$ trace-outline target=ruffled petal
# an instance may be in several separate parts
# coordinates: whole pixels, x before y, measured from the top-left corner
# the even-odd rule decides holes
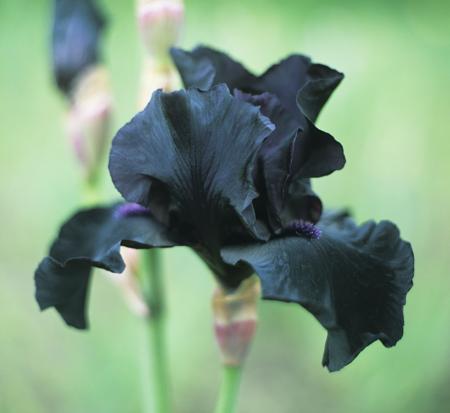
[[[253,182],[253,172],[256,154],[263,141],[274,128],[268,119],[262,116],[256,107],[232,97],[226,85],[219,85],[205,92],[194,89],[166,94],[160,91],[155,92],[148,106],[119,131],[113,141],[109,166],[113,182],[125,199],[150,207],[161,221],[168,222],[171,227],[183,228],[183,232],[190,235],[191,243],[200,243],[216,250],[239,232],[247,232],[247,236],[268,239],[267,230],[256,220],[252,202],[258,195]]]
[[[259,77],[260,84],[258,86],[259,89],[276,94],[285,107],[296,117],[299,107],[310,120],[314,122],[325,104],[332,93],[342,80],[344,76],[339,72],[324,65],[313,63],[309,57],[302,55],[292,55],[270,67],[264,74]]]
[[[295,118],[285,109],[275,95],[268,93],[254,95],[235,90],[235,96],[260,108],[262,114],[266,116],[275,124],[276,128],[268,138],[264,141],[258,154],[260,165],[259,171],[262,179],[257,180],[264,189],[267,197],[267,215],[273,230],[277,232],[284,226],[294,219],[304,219],[315,223],[319,220],[322,207],[320,200],[312,191],[309,178],[324,176],[342,168],[345,164],[345,158],[342,145],[329,134],[320,130],[314,126],[310,120],[303,116]]]
[[[303,129],[298,131],[292,143],[289,171],[289,175],[292,180],[303,178],[309,178],[320,177],[328,175],[335,171],[343,168],[346,161],[342,145],[331,135],[319,129],[307,118],[306,123]]]
[[[213,86],[216,73],[216,71],[210,59],[201,55],[197,56],[193,53],[187,52],[178,48],[171,48],[171,54],[172,58],[177,68],[184,86],[187,88],[197,88],[203,90],[207,90]]]
[[[267,243],[224,248],[222,252],[223,259],[231,265],[244,262],[250,264],[261,279],[263,297],[267,299],[298,303],[311,312],[328,331],[323,363],[331,371],[336,371],[348,364],[367,346],[378,339],[387,347],[393,346],[403,336],[403,308],[407,293],[411,288],[414,269],[414,260],[411,245],[401,239],[397,227],[389,221],[383,221],[378,224],[371,221],[357,227],[346,214],[327,214],[315,230],[309,224],[301,224],[296,227],[296,236],[275,239]]]
[[[338,86],[344,77],[343,73],[337,71],[325,65],[319,64],[311,64],[307,72],[308,79],[304,86],[299,91],[297,95],[297,103],[302,111],[311,121],[315,122],[319,114],[331,95]]]
[[[291,115],[297,118],[302,116],[301,112],[314,122],[331,94],[343,79],[343,74],[325,65],[313,63],[309,57],[300,54],[292,55],[272,66],[261,75],[255,76],[241,64],[224,53],[201,45],[190,52],[179,49],[172,49],[172,56],[186,88],[191,87],[197,87],[205,90],[215,84],[226,83],[231,90],[236,88],[246,92],[257,94],[268,92],[277,96],[284,108],[288,110]]]
[[[125,204],[114,204],[116,205],[88,209],[78,212],[63,225],[57,238],[52,246],[48,257],[44,258],[35,272],[36,298],[41,310],[51,307],[55,307],[67,324],[80,329],[87,328],[86,309],[86,301],[91,272],[93,267],[102,268],[111,272],[120,273],[125,269],[125,264],[120,254],[120,245],[135,248],[168,247],[179,244],[166,228],[155,220],[149,212],[141,207],[132,206]]]
[[[190,51],[186,51],[176,48],[172,48],[171,53],[173,59],[182,79],[183,83],[186,88],[194,87],[206,90],[213,86],[224,82],[232,90],[236,88],[249,91],[252,87],[257,78],[250,73],[243,65],[231,58],[225,53],[203,46],[199,46]]]

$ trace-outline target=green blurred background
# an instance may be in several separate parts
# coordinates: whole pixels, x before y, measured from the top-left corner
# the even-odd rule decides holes
[[[404,237],[412,242],[416,257],[416,283],[407,300],[405,336],[394,349],[385,349],[379,342],[364,351],[356,361],[339,373],[329,374],[320,364],[326,333],[308,313],[295,305],[262,302],[260,327],[245,370],[239,413],[366,412],[450,412],[450,257],[449,131],[450,109],[450,7],[448,2],[377,1],[189,0],[183,46],[189,47],[201,42],[226,50],[257,72],[290,52],[303,52],[346,73],[346,77],[319,119],[319,126],[335,135],[344,145],[348,161],[345,169],[315,183],[327,206],[349,206],[359,220],[388,218],[398,223]],[[80,194],[78,170],[63,132],[64,102],[53,86],[49,69],[50,1],[0,0],[0,221],[0,413],[115,413],[139,412],[143,391],[140,379],[145,369],[142,323],[129,313],[117,288],[101,273],[94,278],[90,307],[91,331],[81,333],[65,326],[53,310],[40,314],[33,298],[33,272],[62,220],[78,207]],[[211,330],[210,297],[214,283],[201,261],[186,249],[165,251],[170,311],[169,334],[174,396],[177,412],[199,413],[212,411],[220,379],[218,355]],[[112,76],[115,99],[115,130],[135,112],[141,53],[135,24],[133,1],[102,1],[110,20],[104,51]],[[108,197],[115,193],[105,174]]]

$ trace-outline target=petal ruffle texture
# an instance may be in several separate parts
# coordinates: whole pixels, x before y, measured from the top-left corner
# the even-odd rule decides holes
[[[192,87],[206,90],[217,84],[224,83],[232,90],[236,88],[247,91],[256,82],[257,78],[250,73],[242,64],[232,59],[224,53],[207,47],[200,46],[192,50],[192,52],[186,51],[176,48],[171,48],[171,54],[175,64],[179,72],[185,87],[190,88]]]
[[[313,123],[299,112],[297,118],[290,115],[288,111],[284,109],[275,95],[268,93],[253,95],[236,90],[234,95],[260,108],[262,114],[267,116],[277,127],[263,144],[258,154],[260,165],[260,173],[264,181],[263,185],[267,198],[267,214],[274,231],[279,231],[281,227],[287,225],[291,219],[305,219],[316,223],[320,217],[321,205],[320,199],[311,191],[311,186],[308,178],[325,176],[344,167],[345,163],[345,158],[342,145],[331,136],[315,127]],[[295,210],[291,207],[295,204]]]
[[[413,254],[409,243],[401,240],[396,226],[386,220],[377,224],[371,221],[357,227],[346,214],[327,214],[319,227],[322,235],[317,239],[300,236],[275,239],[268,243],[226,248],[221,252],[224,260],[230,264],[245,262],[251,265],[261,280],[263,297],[267,299],[298,303],[311,312],[328,331],[323,363],[331,371],[336,371],[348,364],[367,346],[378,339],[387,347],[392,346],[403,336],[403,309],[407,292],[411,288],[414,269]]]
[[[271,67],[264,73],[260,76],[261,88],[266,91],[276,94],[285,107],[295,116],[298,111],[299,105],[303,112],[311,121],[315,121],[323,107],[335,89],[343,79],[343,74],[325,65],[313,63],[309,57],[302,55],[291,55]]]
[[[288,225],[292,216],[297,219],[305,219],[315,222],[320,218],[321,206],[320,198],[312,194],[298,196],[298,187],[303,186],[306,192],[311,192],[308,178],[325,176],[344,167],[345,161],[342,145],[330,135],[316,128],[313,122],[331,94],[343,78],[343,74],[323,65],[312,63],[308,57],[301,55],[293,55],[272,66],[260,76],[253,75],[242,65],[223,53],[206,47],[198,47],[190,52],[179,49],[172,49],[172,56],[182,78],[185,87],[196,87],[206,90],[214,84],[225,82],[237,97],[256,106],[276,125],[276,129],[263,144],[259,152],[259,177],[256,181],[260,194],[266,197],[265,209],[271,229],[276,232],[280,232],[283,226]],[[296,206],[297,214],[293,214],[292,204]]]
[[[298,105],[310,120],[315,121],[327,100],[343,78],[343,74],[322,64],[313,63],[309,57],[302,55],[292,55],[269,68],[266,72],[258,76],[253,75],[241,64],[222,52],[206,47],[200,46],[190,52],[179,49],[172,49],[172,57],[184,83],[185,87],[197,87],[205,90],[215,84],[226,83],[232,91],[236,88],[246,92],[258,94],[259,93],[269,92],[277,96],[284,107],[295,117],[298,113]]]
[[[217,250],[232,237],[239,226],[253,237],[264,239],[268,234],[256,220],[252,202],[258,195],[253,182],[253,172],[256,154],[263,141],[273,131],[273,125],[253,106],[231,96],[225,85],[219,85],[206,92],[193,89],[171,93],[155,92],[146,108],[120,129],[113,141],[109,166],[112,179],[116,187],[126,200],[139,203],[152,209],[161,221],[167,221],[170,227],[183,227],[183,232],[193,244],[200,243],[212,250]]]
[[[55,307],[67,324],[77,328],[87,328],[86,311],[86,300],[92,267],[102,268],[111,272],[120,273],[126,268],[120,253],[120,245],[135,248],[169,247],[177,244],[164,227],[153,219],[149,212],[137,209],[124,210],[123,204],[116,204],[111,206],[88,209],[78,212],[63,225],[56,240],[51,247],[50,254],[40,264],[35,274],[36,298],[41,309]]]
[[[95,0],[54,0],[54,15],[52,40],[53,69],[56,82],[61,91],[67,94],[70,92],[77,77],[88,67],[98,62],[99,58],[99,37],[105,24],[105,20],[95,3]]]

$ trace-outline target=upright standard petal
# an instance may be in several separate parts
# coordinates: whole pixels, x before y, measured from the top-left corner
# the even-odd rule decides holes
[[[302,111],[311,121],[315,122],[319,114],[331,95],[338,86],[344,77],[343,73],[337,71],[325,65],[319,64],[311,64],[308,69],[307,74],[308,80],[302,88],[298,91],[297,98],[297,105]]]
[[[98,62],[99,58],[99,37],[104,26],[105,21],[95,3],[95,0],[54,0],[54,10],[52,40],[53,70],[55,79],[58,86],[65,94],[69,93],[77,76],[88,67]]]
[[[414,269],[414,259],[410,244],[400,239],[399,231],[395,225],[386,221],[378,223],[370,222],[357,227],[346,214],[326,215],[324,221],[316,229],[301,223],[293,228],[291,235],[262,244],[225,248],[222,252],[223,259],[231,265],[243,262],[250,264],[261,279],[263,297],[267,299],[298,303],[312,313],[328,332],[323,361],[330,371],[338,370],[348,364],[367,346],[378,339],[387,347],[394,346],[403,335],[403,308],[407,293],[411,287]]]
[[[186,88],[194,87],[206,90],[216,84],[225,83],[232,90],[236,88],[248,91],[253,90],[252,88],[257,78],[248,71],[243,65],[231,58],[225,53],[203,46],[195,47],[191,52],[172,47],[171,53],[172,57]]]
[[[292,55],[274,65],[259,77],[259,89],[276,94],[285,107],[295,116],[300,108],[309,119],[314,122],[328,99],[344,77],[343,74],[325,65],[313,63],[309,57],[302,55]]]
[[[260,93],[269,92],[277,96],[284,108],[288,110],[293,117],[299,116],[299,108],[311,121],[315,121],[326,102],[343,78],[343,74],[325,65],[313,63],[309,57],[300,54],[292,55],[272,66],[261,75],[255,76],[241,64],[222,52],[206,47],[200,46],[190,52],[179,49],[172,49],[172,57],[184,83],[185,87],[196,87],[207,89],[214,84],[225,83],[232,89],[236,88],[243,91],[257,94]]]
[[[272,228],[276,232],[295,219],[304,219],[314,223],[319,220],[322,209],[320,199],[312,192],[309,178],[325,176],[336,170],[342,169],[345,164],[345,158],[342,145],[329,134],[320,130],[308,119],[299,112],[299,116],[295,118],[282,106],[275,95],[268,93],[254,95],[235,90],[235,96],[260,108],[262,114],[267,116],[277,127],[262,145],[258,154],[261,179],[257,179],[267,198],[266,206],[268,218]]]
[[[203,90],[207,90],[213,86],[216,73],[214,66],[209,58],[200,55],[196,56],[192,53],[183,50],[178,48],[171,48],[171,54],[172,58],[175,63],[183,83],[186,88],[190,88],[191,87]]]
[[[86,302],[91,272],[93,267],[103,268],[109,271],[119,273],[124,270],[125,265],[119,251],[121,245],[133,248],[170,247],[177,244],[166,228],[155,220],[148,211],[140,206],[125,204],[116,204],[111,206],[93,208],[78,212],[63,225],[57,238],[51,248],[49,256],[43,259],[35,273],[36,297],[41,310],[51,307],[55,307],[67,324],[80,329],[87,328],[86,311]]]
[[[232,97],[225,85],[219,85],[206,92],[193,89],[171,93],[155,92],[146,108],[119,131],[113,141],[109,166],[113,183],[126,200],[151,207],[162,221],[166,221],[170,227],[184,228],[184,234],[191,234],[191,244],[200,243],[213,250],[219,248],[244,225],[248,237],[267,238],[267,234],[256,220],[252,202],[257,195],[252,176],[257,151],[263,141],[273,130],[273,126],[268,119],[261,115],[256,107]]]

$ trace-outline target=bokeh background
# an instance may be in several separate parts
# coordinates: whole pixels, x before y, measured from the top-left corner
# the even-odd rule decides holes
[[[331,375],[320,364],[326,333],[308,313],[295,305],[262,302],[259,330],[246,367],[239,413],[363,412],[450,412],[450,192],[450,101],[450,7],[448,2],[399,1],[227,0],[187,0],[187,23],[181,45],[189,47],[202,42],[228,51],[256,72],[292,52],[303,52],[344,72],[347,76],[321,115],[318,126],[334,134],[344,145],[348,161],[345,170],[316,181],[316,189],[329,207],[350,206],[358,220],[387,218],[396,222],[415,248],[416,262],[415,285],[407,300],[405,337],[394,349],[385,349],[379,342],[369,347],[348,368]],[[65,326],[53,310],[40,314],[33,298],[33,272],[61,223],[81,203],[78,170],[63,132],[64,102],[53,86],[49,69],[50,1],[0,0],[0,229],[0,413],[124,413],[139,412],[143,391],[140,379],[146,368],[143,347],[143,324],[129,313],[116,286],[102,273],[94,278],[90,307],[91,331],[81,333]],[[211,330],[210,296],[214,286],[212,278],[198,258],[185,249],[164,252],[170,307],[169,333],[173,388],[177,412],[199,413],[212,411],[220,379],[218,355]],[[135,25],[133,0],[104,1],[104,7],[110,21],[103,52],[111,72],[115,99],[115,130],[135,113],[142,54]],[[116,196],[105,173],[105,199]]]

